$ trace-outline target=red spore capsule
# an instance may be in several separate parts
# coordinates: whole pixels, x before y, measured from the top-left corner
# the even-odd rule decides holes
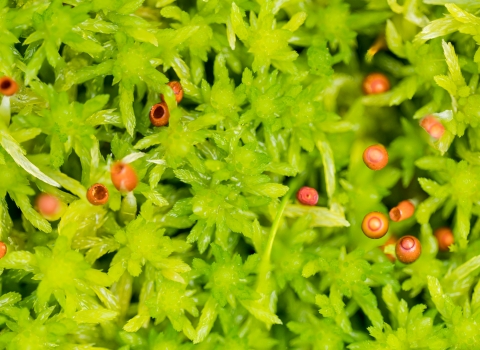
[[[40,214],[47,219],[53,221],[59,218],[59,214],[60,215],[64,208],[63,204],[60,199],[53,195],[45,193],[40,193],[37,197],[35,201],[35,206]]]
[[[372,73],[367,75],[364,80],[362,85],[364,93],[367,95],[378,94],[386,92],[390,89],[390,83],[388,79],[384,74],[380,73]]]
[[[367,167],[373,170],[380,170],[384,168],[388,163],[388,153],[384,146],[380,144],[376,144],[378,145],[373,145],[366,148],[363,154],[363,160]]]
[[[111,179],[113,184],[119,191],[126,192],[130,192],[136,187],[138,183],[138,179],[135,170],[128,164],[121,162],[117,162],[112,165],[111,170]]]
[[[155,104],[151,109],[149,115],[150,120],[152,125],[156,127],[164,126],[168,124],[170,115],[168,107],[166,103],[164,102],[160,102],[162,103]]]
[[[183,98],[183,93],[184,95],[183,89],[180,82],[176,81],[170,81],[167,85],[172,89],[175,95],[176,101],[178,103],[180,103]]]
[[[403,263],[408,264],[412,263],[418,259],[421,254],[421,244],[419,240],[415,237],[407,235],[403,237],[397,242],[395,251],[398,259]]]
[[[5,243],[0,241],[0,259],[4,257],[6,255],[7,251],[7,247]]]
[[[0,78],[0,93],[6,96],[11,96],[15,94],[18,90],[18,85],[12,78],[4,76],[5,77]]]
[[[109,198],[109,194],[108,190],[103,184],[97,183],[93,185],[87,190],[87,198],[90,203],[94,205],[101,205],[106,204]]]
[[[430,115],[425,117],[420,121],[420,126],[432,137],[436,139],[438,139],[442,137],[445,131],[445,127],[443,125],[436,117]]]
[[[387,233],[389,226],[388,218],[383,213],[379,212],[371,212],[364,217],[361,228],[365,235],[370,238],[374,239],[378,239],[382,237]]]
[[[454,237],[453,233],[451,229],[447,227],[443,227],[436,230],[435,230],[434,234],[438,242],[438,244],[439,250],[445,252],[449,251],[449,246],[453,244],[454,244]]]
[[[413,203],[409,200],[405,200],[400,202],[397,206],[391,209],[389,213],[390,219],[396,222],[408,219],[409,218],[413,215],[415,211],[415,207]]]
[[[319,196],[317,190],[313,188],[309,187],[303,187],[298,190],[296,197],[301,204],[313,206],[317,204],[318,202]]]

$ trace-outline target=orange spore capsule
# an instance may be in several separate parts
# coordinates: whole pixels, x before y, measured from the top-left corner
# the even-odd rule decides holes
[[[7,247],[5,243],[0,241],[0,259],[4,257],[6,255],[7,251]]]
[[[367,237],[374,239],[378,239],[382,237],[387,233],[389,226],[388,218],[383,213],[377,212],[371,212],[364,217],[363,221],[361,226],[362,230]]]
[[[390,237],[389,237],[387,241],[381,246],[379,247],[383,250],[381,251],[384,251],[386,246],[390,245],[395,244],[397,240],[396,239],[396,238],[392,236]],[[385,253],[385,254],[390,261],[393,262],[397,259],[396,258],[394,255]]]
[[[430,115],[425,117],[420,121],[420,126],[432,137],[436,139],[438,139],[442,137],[445,131],[445,127],[443,125],[438,119],[433,116]]]
[[[362,84],[363,92],[367,95],[378,94],[386,92],[390,89],[390,83],[388,79],[384,74],[380,73],[372,73],[367,75],[364,80]]]
[[[62,209],[61,202],[56,196],[46,193],[42,193],[36,198],[35,205],[39,213],[43,215],[44,217],[49,218],[57,215]]]
[[[415,237],[407,235],[401,238],[397,242],[395,250],[397,258],[403,263],[407,264],[412,263],[418,259],[421,254],[421,244],[419,240]]]
[[[449,246],[453,244],[454,242],[454,237],[453,233],[451,229],[447,227],[443,227],[436,230],[435,230],[434,234],[438,242],[438,246],[440,251],[446,252],[449,251]]]
[[[151,109],[149,115],[150,120],[152,125],[157,127],[164,126],[168,124],[170,115],[168,107],[166,103],[164,102],[160,102],[162,103],[155,104]]]
[[[317,190],[313,188],[309,187],[303,187],[298,190],[296,197],[301,204],[313,206],[317,204],[318,202],[319,196]]]
[[[117,162],[112,165],[111,170],[111,179],[113,184],[117,190],[124,192],[130,192],[136,187],[138,183],[138,179],[135,170],[128,164],[121,162]]]
[[[363,154],[363,160],[366,166],[372,170],[380,170],[385,167],[388,163],[388,153],[384,146],[380,144],[376,144],[378,145],[373,145],[366,148]]]
[[[6,96],[11,96],[15,94],[18,90],[18,85],[12,78],[4,76],[5,77],[0,78],[0,93]]]
[[[109,193],[107,188],[102,184],[98,183],[97,183],[93,185],[87,190],[87,198],[89,202],[93,205],[102,205],[108,202],[109,197]]]
[[[184,95],[183,89],[180,82],[176,81],[170,81],[167,85],[172,89],[175,95],[176,101],[178,103],[180,103],[183,98],[183,93]]]
[[[405,200],[400,202],[397,206],[391,209],[389,213],[390,219],[396,222],[408,219],[409,218],[413,215],[415,211],[415,207],[413,203],[409,200]]]

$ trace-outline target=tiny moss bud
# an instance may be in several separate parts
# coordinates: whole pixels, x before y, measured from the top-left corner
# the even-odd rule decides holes
[[[362,84],[363,90],[366,95],[378,94],[386,92],[390,89],[390,84],[388,78],[384,74],[380,73],[372,73],[367,75]]]
[[[366,148],[363,154],[363,159],[366,166],[372,170],[380,170],[384,168],[388,163],[388,153],[384,146],[380,144],[376,144],[378,145],[373,145]]]
[[[415,237],[407,235],[403,237],[397,241],[395,252],[398,259],[403,263],[408,264],[412,263],[418,259],[421,254],[421,244],[419,240]]]
[[[391,220],[396,222],[408,219],[409,218],[413,215],[415,211],[415,207],[413,203],[409,200],[406,200],[402,201],[395,207],[390,210],[389,215]]]
[[[319,196],[317,190],[313,188],[309,187],[303,187],[298,190],[296,197],[301,204],[313,206],[317,204],[318,202]]]
[[[436,139],[438,139],[442,137],[445,131],[445,127],[443,125],[438,119],[433,116],[430,115],[425,117],[420,121],[420,126],[432,137]]]
[[[389,226],[388,218],[383,213],[377,212],[371,212],[364,217],[361,228],[365,235],[370,238],[374,239],[378,239],[382,237],[387,233]]]
[[[453,244],[454,244],[454,237],[453,233],[451,229],[447,227],[443,227],[436,230],[435,230],[434,234],[438,242],[438,246],[440,251],[445,252],[449,251],[449,246]]]
[[[166,103],[164,102],[160,102],[162,103],[155,104],[151,109],[149,115],[150,120],[152,125],[157,127],[164,126],[168,124],[170,115],[168,107]]]
[[[97,183],[93,185],[87,190],[87,198],[89,202],[93,205],[101,205],[106,204],[109,198],[109,194],[108,190],[103,184]]]
[[[12,78],[4,76],[5,77],[0,78],[0,93],[6,96],[11,96],[15,94],[18,90],[18,85]]]
[[[7,251],[7,247],[5,243],[0,241],[0,259],[4,257],[6,255]]]
[[[112,182],[117,189],[118,190],[124,192],[130,192],[136,187],[138,183],[138,179],[135,170],[128,164],[121,162],[117,162],[112,165],[111,170],[111,178]]]

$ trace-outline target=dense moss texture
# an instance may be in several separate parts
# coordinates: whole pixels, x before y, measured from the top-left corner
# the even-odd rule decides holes
[[[3,98],[0,109],[0,234],[9,251],[1,261],[0,349],[370,349],[480,349],[480,341],[480,157],[480,49],[479,0],[402,0],[176,0],[0,0],[0,76],[10,76],[20,85],[17,95]],[[404,199],[414,199],[418,204],[414,217],[391,225],[389,234],[378,241],[366,238],[359,226],[369,211],[385,212]],[[390,261],[380,248],[389,236],[416,235],[423,245],[421,258],[409,266]],[[133,192],[123,195],[111,184],[110,165],[118,159],[133,166],[140,181]],[[34,198],[43,191],[61,199],[65,210],[58,221],[48,221],[34,209]],[[388,166],[378,172],[368,169],[362,161],[362,150],[375,143],[385,144],[391,157]],[[362,95],[361,82],[370,71],[387,74],[392,90],[378,95]],[[170,111],[170,125],[156,128],[150,125],[148,112],[163,94]],[[93,183],[104,183],[111,197],[105,206],[92,206],[85,195]],[[304,206],[295,201],[295,191],[303,185],[317,188],[321,197],[317,206]],[[453,228],[456,244],[440,254],[433,230],[445,225]],[[433,139],[418,123],[426,115],[433,115],[446,127],[441,139]],[[179,79],[186,95],[178,105],[167,81]]]

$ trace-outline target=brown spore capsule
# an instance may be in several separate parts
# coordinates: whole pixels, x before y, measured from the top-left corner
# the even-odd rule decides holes
[[[408,219],[409,218],[414,214],[415,210],[415,205],[409,200],[405,200],[403,201],[402,201],[395,207],[390,210],[389,215],[391,220],[396,222]]]
[[[376,144],[378,145],[373,145],[366,148],[363,154],[363,160],[367,167],[373,170],[380,170],[384,168],[388,163],[388,153],[385,147],[380,144]]]
[[[447,227],[443,227],[436,230],[435,230],[434,234],[438,242],[438,246],[440,251],[445,252],[449,251],[449,246],[453,244],[454,244],[454,237],[453,233],[451,229]]]
[[[167,105],[164,101],[160,103],[156,104],[151,108],[149,115],[150,120],[152,125],[156,127],[164,126],[168,124],[170,116],[169,110]]]
[[[318,202],[319,196],[317,190],[313,188],[304,186],[306,187],[304,187],[300,188],[296,196],[298,200],[301,204],[312,206],[316,205]]]
[[[136,187],[138,183],[138,179],[135,170],[128,164],[121,162],[117,162],[112,165],[111,170],[111,179],[113,184],[117,190],[124,192],[130,192]]]
[[[172,89],[175,95],[176,101],[178,103],[180,103],[183,98],[183,94],[184,94],[182,86],[180,82],[176,81],[170,81],[170,82],[166,84]]]
[[[363,91],[366,95],[378,94],[386,92],[390,89],[390,83],[388,79],[384,74],[380,73],[372,73],[367,75],[364,80],[362,85]]]
[[[0,259],[4,257],[6,255],[7,251],[7,247],[5,243],[0,241]]]
[[[18,85],[12,78],[4,76],[0,78],[0,93],[6,96],[11,96],[15,94],[18,90]]]
[[[420,126],[432,137],[436,139],[438,139],[442,137],[445,131],[445,128],[441,122],[435,117],[431,115],[424,117],[420,122]]]
[[[93,205],[103,205],[108,202],[109,197],[109,193],[107,188],[102,184],[98,183],[97,183],[93,185],[87,190],[87,198],[89,202]]]
[[[408,235],[398,239],[395,250],[398,260],[403,263],[408,264],[412,263],[418,259],[421,254],[421,243],[417,238],[413,236]]]
[[[380,212],[372,212],[367,214],[364,218],[361,226],[362,230],[367,237],[374,239],[378,239],[382,237],[387,233],[389,226],[388,217],[387,219],[386,215]]]

